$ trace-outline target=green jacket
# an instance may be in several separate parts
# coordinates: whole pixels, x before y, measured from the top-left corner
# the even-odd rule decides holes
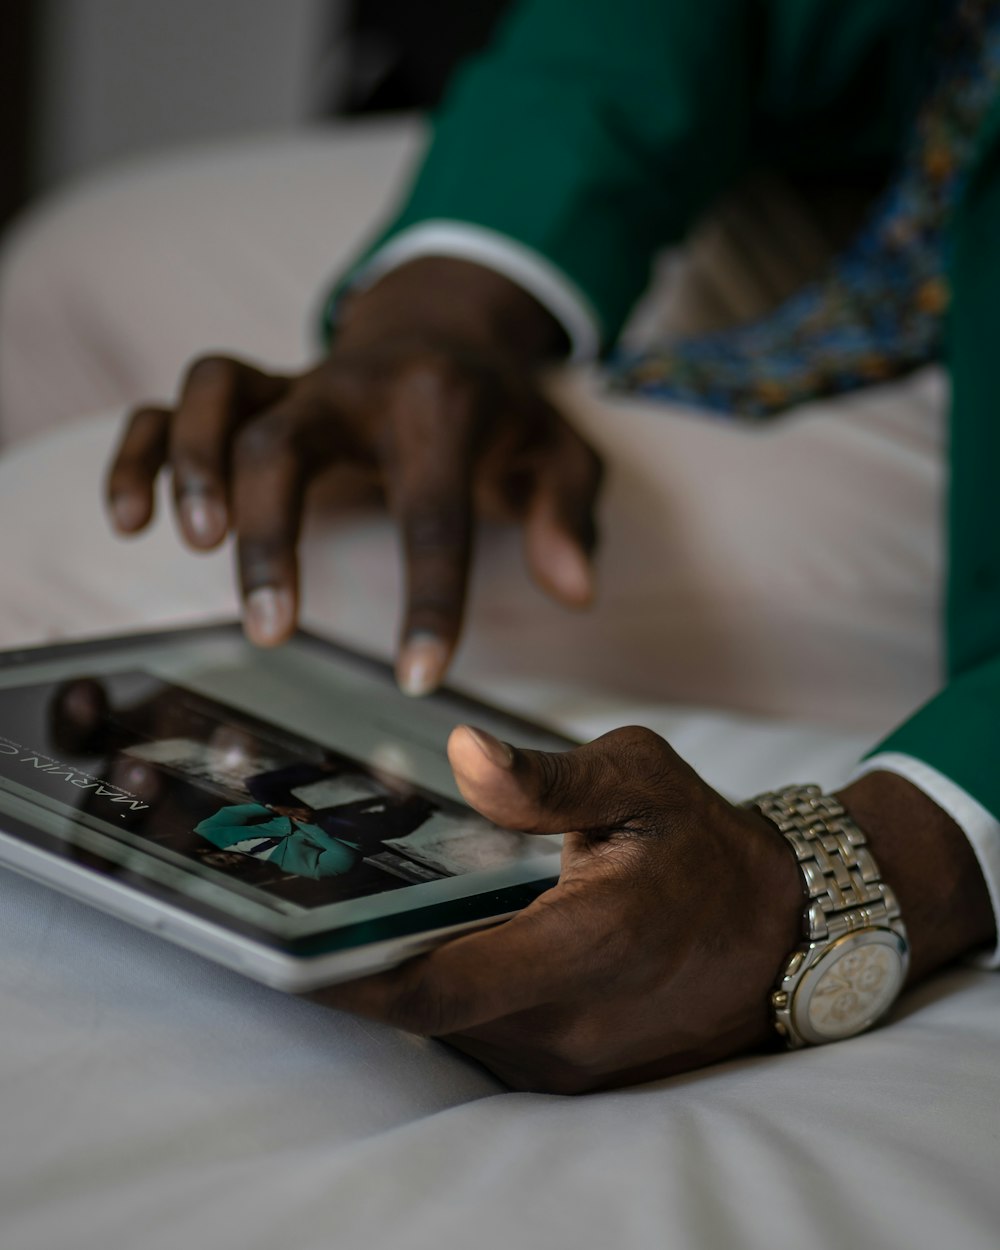
[[[365,253],[414,223],[437,219],[458,220],[497,231],[536,251],[556,265],[591,303],[609,347],[647,283],[654,253],[680,238],[716,195],[750,167],[765,165],[794,173],[856,171],[883,164],[899,149],[923,90],[942,0],[522,0],[489,50],[460,72],[436,121],[433,142],[403,208]],[[1000,343],[1000,98],[980,138],[976,167],[953,223],[950,258],[953,301],[946,358],[953,378],[947,615],[949,680],[944,690],[879,746],[919,757],[958,783],[1000,819],[1000,520],[992,503],[1000,482],[1000,379],[994,363]]]

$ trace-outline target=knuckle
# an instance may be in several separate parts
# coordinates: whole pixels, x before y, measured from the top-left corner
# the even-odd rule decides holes
[[[424,389],[436,395],[445,390],[463,390],[480,386],[492,376],[493,371],[487,364],[488,356],[462,340],[429,336],[422,341],[414,340],[407,344],[402,342],[396,360],[395,376],[399,384],[414,390]]]
[[[466,540],[467,522],[465,509],[438,505],[434,508],[420,509],[410,514],[406,523],[407,543],[411,554],[435,554],[442,551],[450,551],[463,546]]]
[[[691,784],[697,781],[696,775],[658,734],[644,726],[629,726],[614,732],[616,753],[611,757],[615,775],[614,783],[627,799],[628,816],[622,822],[638,835],[661,832],[665,820],[673,821],[688,810],[692,796]]]
[[[186,387],[216,387],[224,385],[232,379],[236,366],[234,361],[227,357],[215,354],[210,354],[195,359],[188,367],[185,380]]]
[[[164,410],[147,404],[139,406],[131,411],[127,420],[127,428],[131,430],[155,430],[159,428],[164,418]]]
[[[429,398],[437,399],[444,389],[457,383],[460,377],[460,373],[454,361],[446,354],[425,350],[412,355],[400,368],[398,378],[399,384],[412,392],[426,394]]]
[[[219,477],[224,473],[222,448],[218,446],[205,446],[189,442],[172,439],[170,447],[170,464],[174,474],[176,490],[197,490],[215,485]]]
[[[407,604],[407,616],[406,633],[410,635],[425,632],[437,635],[450,635],[456,631],[455,619],[461,607],[462,597],[458,591],[451,592],[443,589],[435,591],[427,587],[410,595]]]
[[[153,466],[158,467],[159,460],[165,451],[169,415],[162,409],[146,406],[133,410],[127,419],[123,436],[116,452],[111,475],[116,478],[148,473]]]
[[[208,455],[188,449],[173,452],[170,462],[174,478],[175,494],[198,494],[210,491],[218,487],[220,478],[219,467]]]
[[[238,464],[245,467],[257,468],[269,464],[278,458],[286,456],[292,449],[293,439],[292,424],[286,415],[280,412],[273,412],[261,416],[250,422],[238,432],[235,442],[235,456]]]
[[[413,439],[438,438],[446,431],[449,444],[455,455],[466,454],[473,441],[484,407],[489,408],[494,390],[484,378],[452,355],[421,355],[405,361],[399,366],[390,388],[398,401],[397,434],[402,430]]]
[[[165,432],[168,416],[163,409],[146,405],[137,408],[130,413],[125,424],[125,438],[122,450],[126,456],[133,450],[147,448],[158,443]]]
[[[662,769],[665,761],[666,743],[659,734],[645,726],[631,725],[618,730],[616,736],[618,745],[636,770],[655,769]]]
[[[541,806],[560,809],[569,801],[579,797],[579,778],[573,779],[562,755],[540,751],[536,756],[537,774],[537,799]]]
[[[293,553],[293,535],[286,531],[281,533],[256,536],[252,539],[246,539],[240,544],[238,561],[241,582],[246,593],[257,587],[271,585],[278,581],[287,581],[294,566]]]

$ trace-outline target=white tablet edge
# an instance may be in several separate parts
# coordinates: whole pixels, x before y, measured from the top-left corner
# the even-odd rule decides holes
[[[112,879],[100,877],[84,867],[26,843],[0,830],[0,865],[100,910],[280,991],[302,993],[388,969],[461,933],[492,925],[513,916],[513,911],[318,956],[296,956],[276,951],[252,939],[142,893]]]

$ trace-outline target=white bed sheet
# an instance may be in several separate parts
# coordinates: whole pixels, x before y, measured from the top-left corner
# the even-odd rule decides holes
[[[755,1058],[627,1091],[572,1098],[510,1093],[478,1066],[447,1049],[271,991],[5,871],[0,874],[0,1244],[7,1250],[175,1250],[179,1246],[264,1250],[346,1247],[501,1250],[510,1247],[734,1250],[826,1248],[995,1250],[1000,1238],[1000,979],[961,969],[905,997],[891,1028],[813,1053]],[[677,747],[719,784],[738,793],[753,779],[780,780],[774,769],[830,783],[865,744],[858,737],[693,712],[582,705],[563,721],[581,734],[640,717],[668,733]]]
[[[507,1093],[486,1071],[448,1049],[278,994],[13,875],[0,871],[0,1250],[309,1250],[333,1247],[429,1250],[604,1247],[628,1250],[993,1250],[1000,1244],[1000,986],[997,975],[961,969],[904,998],[891,1028],[816,1052],[755,1058],[637,1089],[575,1099]],[[0,645],[216,615],[231,597],[227,555],[187,561],[184,584],[150,575],[172,560],[168,526],[140,544],[111,547],[96,504],[81,508],[79,481],[91,492],[104,456],[109,426],[94,426],[18,451],[0,464],[0,499],[8,524],[0,549],[7,594],[0,617]],[[584,737],[636,720],[659,730],[717,786],[735,795],[792,780],[836,785],[868,744],[868,735],[575,694],[565,683],[499,675],[480,684],[481,692],[550,719]],[[364,553],[346,538],[336,549],[346,580]]]

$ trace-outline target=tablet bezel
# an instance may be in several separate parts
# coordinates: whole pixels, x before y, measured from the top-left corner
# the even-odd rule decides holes
[[[305,937],[285,939],[265,932],[242,918],[221,914],[208,904],[173,891],[165,884],[144,877],[141,885],[123,882],[70,858],[70,847],[57,836],[12,813],[0,813],[0,864],[274,987],[295,992],[313,989],[394,965],[457,934],[500,922],[521,910],[556,882],[554,874],[498,889],[479,890],[460,897],[339,926]],[[229,621],[86,639],[0,651],[0,670],[67,659],[90,659],[126,647],[171,646],[243,635],[239,622]],[[444,700],[470,719],[483,718],[504,725],[511,736],[541,734],[568,747],[576,744],[560,732],[446,686],[428,700]],[[300,629],[294,644],[361,668],[386,684],[395,681],[389,664],[337,642]]]

